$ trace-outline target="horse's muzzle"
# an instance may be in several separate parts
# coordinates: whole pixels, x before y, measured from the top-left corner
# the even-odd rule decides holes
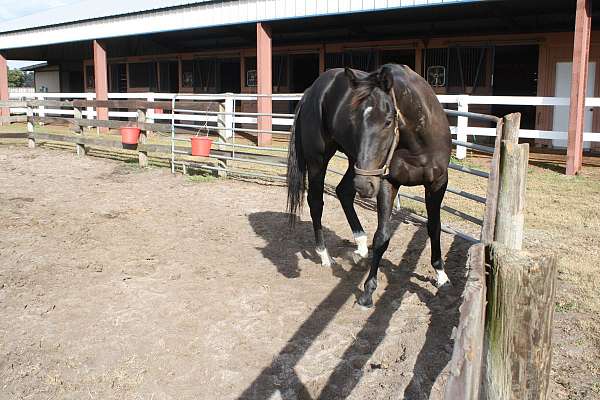
[[[375,197],[378,192],[380,184],[380,177],[376,176],[368,176],[356,175],[354,179],[354,184],[357,192],[361,198],[371,198]]]

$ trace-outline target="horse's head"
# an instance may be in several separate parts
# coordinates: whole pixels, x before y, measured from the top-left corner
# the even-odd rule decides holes
[[[359,138],[358,144],[354,183],[357,191],[361,197],[368,198],[375,196],[379,189],[381,177],[387,174],[392,155],[398,142],[395,97],[393,91],[393,75],[391,70],[385,66],[363,78],[359,78],[351,69],[346,68],[345,73],[350,82],[353,92],[351,107],[352,121]]]

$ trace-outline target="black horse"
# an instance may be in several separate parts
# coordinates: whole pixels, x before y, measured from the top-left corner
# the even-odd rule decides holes
[[[358,246],[356,254],[362,257],[368,256],[367,237],[354,209],[354,199],[357,191],[362,198],[377,197],[378,228],[374,236],[371,270],[364,286],[364,292],[358,301],[362,306],[372,307],[372,295],[377,286],[377,271],[382,257],[388,246],[391,234],[390,224],[393,202],[401,185],[411,186],[424,185],[428,222],[427,226],[431,244],[431,263],[437,274],[437,287],[450,283],[441,257],[440,238],[440,208],[447,186],[448,174],[447,170],[451,151],[451,138],[447,117],[433,90],[423,78],[405,65],[387,64],[372,73],[349,69],[332,69],[322,74],[304,94],[298,106],[288,154],[288,210],[293,223],[300,210],[308,181],[308,202],[313,223],[317,251],[325,267],[333,263],[325,245],[321,223],[325,174],[329,161],[338,149],[348,156],[349,166],[336,191]]]

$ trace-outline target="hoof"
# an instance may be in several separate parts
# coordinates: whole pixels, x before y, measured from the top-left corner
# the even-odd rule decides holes
[[[453,286],[450,280],[447,280],[446,282],[440,285],[436,284],[436,286],[438,289],[438,291],[446,291],[450,290]]]
[[[322,260],[321,265],[323,267],[331,268],[334,264],[335,266],[335,261],[331,258],[327,260]]]
[[[357,250],[355,250],[352,254],[352,258],[354,263],[356,264],[360,264],[365,260],[368,258],[368,253],[363,255],[362,253]]]
[[[316,249],[317,254],[320,256],[321,260],[321,265],[324,267],[330,267],[335,264],[335,262],[331,256],[329,254],[326,248],[322,249]]]
[[[372,297],[365,294],[361,295],[357,301],[357,302],[359,305],[366,309],[369,309],[373,307],[373,304]]]
[[[443,269],[439,269],[441,270],[436,270],[437,278],[435,284],[435,286],[439,289],[443,288],[446,285],[450,285],[451,287],[451,283],[447,275]]]

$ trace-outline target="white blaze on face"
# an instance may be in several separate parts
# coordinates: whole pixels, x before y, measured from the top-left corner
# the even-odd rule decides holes
[[[363,234],[354,235],[354,238],[357,245],[357,249],[354,253],[358,255],[362,258],[366,258],[368,256],[368,252],[367,235],[363,233]]]
[[[368,106],[370,107],[366,107],[364,111],[363,116],[365,119],[369,116],[373,108],[374,107]]]
[[[329,254],[327,249],[326,248],[322,249],[323,250],[317,248],[316,251],[317,253],[320,257],[322,266],[327,267],[331,267],[333,261]]]

